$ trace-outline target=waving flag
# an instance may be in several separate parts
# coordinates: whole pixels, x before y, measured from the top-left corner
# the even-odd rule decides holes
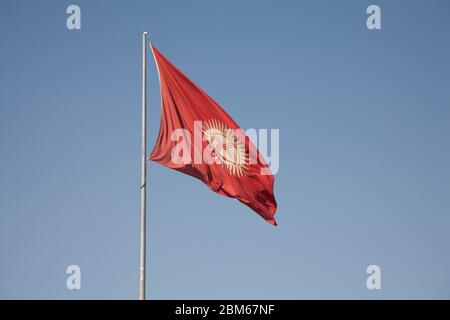
[[[156,144],[149,159],[171,168],[200,179],[213,191],[222,195],[235,198],[252,209],[272,225],[277,225],[274,216],[277,206],[273,192],[274,178],[268,166],[257,149],[243,131],[221,107],[199,87],[186,76],[155,48],[151,45],[158,69],[160,85],[162,106],[162,115],[159,133]]]

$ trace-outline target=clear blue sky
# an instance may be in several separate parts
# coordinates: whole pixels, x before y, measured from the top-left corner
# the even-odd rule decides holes
[[[174,63],[223,106],[243,128],[280,128],[280,169],[275,181],[279,228],[270,226],[240,202],[214,194],[201,181],[149,162],[148,253],[148,298],[236,298],[293,299],[324,298],[450,298],[450,79],[450,1],[10,1],[1,0],[0,11],[0,298],[135,299],[138,293],[139,242],[140,111],[141,31],[148,31],[151,40]],[[154,62],[149,58],[149,147],[153,146],[158,131],[160,114],[159,91]],[[379,4],[382,11],[382,31],[369,31],[365,25],[367,5]],[[65,288],[67,265],[78,264],[82,271],[82,290],[70,291]],[[378,264],[382,271],[382,290],[370,292],[366,287],[366,266]],[[82,30],[71,31],[66,28],[66,6],[77,3],[81,8]]]

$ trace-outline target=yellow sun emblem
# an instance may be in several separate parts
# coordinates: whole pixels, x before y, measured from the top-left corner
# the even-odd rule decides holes
[[[214,119],[215,120],[203,121],[202,130],[205,138],[208,142],[212,149],[212,154],[218,163],[222,164],[233,175],[240,177],[245,175],[248,169],[248,167],[244,164],[249,160],[246,155],[244,142],[236,136],[233,129],[228,129],[225,124],[219,121]]]

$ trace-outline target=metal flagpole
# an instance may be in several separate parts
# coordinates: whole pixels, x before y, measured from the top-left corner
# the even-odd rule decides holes
[[[140,270],[139,293],[139,300],[145,300],[146,269],[146,126],[147,122],[146,115],[147,104],[146,97],[147,99],[146,88],[146,52],[147,32],[143,32],[142,37],[142,116],[141,129],[142,133],[141,142],[141,198],[140,227]]]

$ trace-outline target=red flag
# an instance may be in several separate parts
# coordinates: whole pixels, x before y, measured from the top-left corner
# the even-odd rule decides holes
[[[235,198],[255,211],[270,224],[277,225],[274,216],[277,206],[273,192],[274,178],[268,166],[259,152],[242,130],[220,106],[199,87],[187,77],[151,44],[158,70],[160,84],[162,107],[162,115],[158,139],[149,159],[171,168],[200,179],[213,191],[225,196]]]

